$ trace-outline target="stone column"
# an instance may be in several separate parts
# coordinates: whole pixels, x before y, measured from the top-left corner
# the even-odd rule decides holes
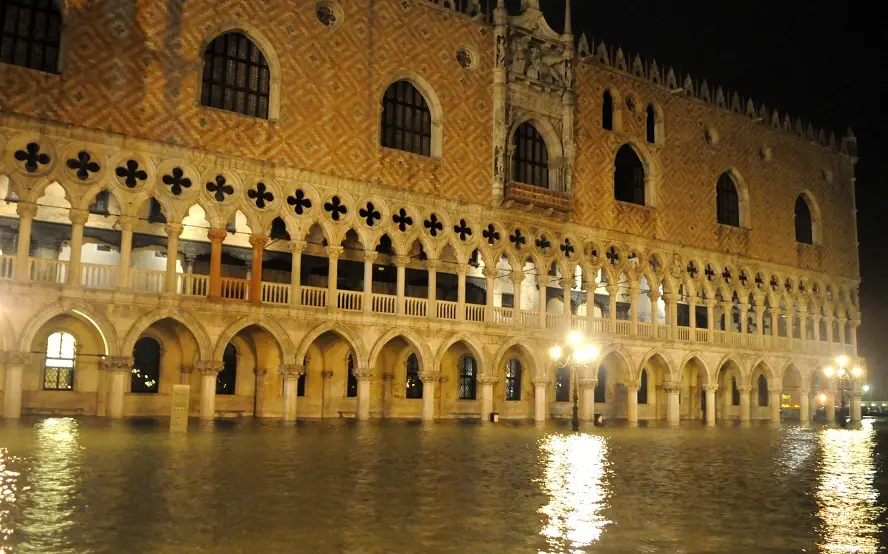
[[[306,245],[305,240],[293,240],[290,245],[291,253],[291,287],[290,306],[298,306],[302,304],[301,291],[301,270],[302,254]]]
[[[584,421],[594,421],[595,416],[594,405],[594,391],[597,385],[597,379],[581,378],[578,382],[582,392],[582,398],[580,408],[580,418]]]
[[[531,379],[534,386],[534,420],[539,423],[545,422],[547,418],[547,409],[548,407],[547,396],[549,380],[546,376],[535,376]]]
[[[691,340],[696,340],[695,335],[696,337],[695,331],[697,323],[696,322],[696,311],[697,301],[695,297],[691,297],[688,301],[689,311],[689,318],[690,336]]]
[[[679,400],[680,390],[680,383],[672,382],[667,382],[662,385],[666,395],[667,422],[671,424],[678,424],[680,420],[680,404]]]
[[[774,423],[780,423],[781,400],[782,388],[773,388],[769,387],[769,400],[771,420]]]
[[[397,273],[396,280],[396,289],[397,301],[396,312],[399,314],[405,314],[405,297],[406,275],[406,267],[410,260],[410,256],[395,256],[393,260],[395,264]]]
[[[813,325],[813,337],[815,341],[820,342],[821,338],[820,333],[820,323],[822,319],[820,315],[816,313],[812,315]]]
[[[37,211],[37,204],[29,202],[20,202],[16,204],[16,208],[19,218],[18,237],[15,266],[15,270],[16,280],[20,282],[28,282],[30,279],[30,250],[32,223]],[[18,415],[9,417],[20,417]]]
[[[541,274],[537,276],[538,284],[539,327],[542,329],[546,329],[547,297],[547,288],[551,279],[548,275]]]
[[[733,306],[733,302],[727,301],[722,303],[723,314],[724,316],[724,329],[726,338],[726,342],[729,346],[731,343],[731,335],[733,331],[732,312]]]
[[[210,241],[211,250],[210,255],[209,284],[208,297],[217,299],[221,297],[222,278],[221,275],[222,243],[227,234],[226,229],[212,228],[208,231],[208,238]]]
[[[4,383],[2,411],[2,417],[9,419],[17,419],[21,417],[22,403],[22,383],[23,373],[25,369],[30,363],[30,354],[23,352],[7,352],[5,355],[5,367],[6,369]]]
[[[852,353],[856,356],[858,352],[858,347],[857,330],[861,323],[860,319],[854,319],[849,330],[850,335],[849,337],[852,348]]]
[[[637,424],[638,420],[638,387],[633,383],[627,387],[627,398],[628,404],[627,417],[629,424]]]
[[[74,287],[81,287],[81,282],[82,250],[84,227],[89,215],[88,211],[72,208],[69,212],[69,218],[72,224],[71,229],[70,255],[67,278],[67,285]]]
[[[740,307],[740,332],[744,335],[748,334],[748,306],[744,300]]]
[[[763,325],[764,305],[764,295],[754,295],[755,309],[755,316],[756,334],[763,337],[764,331]]]
[[[850,418],[851,422],[859,422],[862,420],[862,416],[861,397],[860,392],[855,390],[856,391],[852,391],[850,398]]]
[[[191,386],[193,366],[189,365],[181,365],[180,367],[179,380],[178,384]]]
[[[338,285],[338,261],[343,252],[343,246],[331,246],[327,245],[328,267],[328,281],[327,304],[327,308],[332,310],[337,309],[338,305],[337,289]]]
[[[810,421],[810,407],[809,403],[810,399],[810,390],[805,389],[799,391],[800,397],[800,422],[804,424]]]
[[[200,406],[200,420],[213,420],[215,417],[215,407],[216,385],[217,375],[223,368],[222,362],[210,361],[198,361],[195,366],[201,375]]]
[[[828,384],[828,388],[826,392],[826,401],[824,405],[826,413],[826,418],[827,422],[831,423],[835,421],[835,404],[836,386],[836,382],[831,379]]]
[[[466,319],[466,302],[465,298],[466,288],[466,277],[469,267],[467,264],[460,264],[457,266],[458,286],[458,296],[457,319],[458,320],[462,321]]]
[[[772,340],[772,344],[776,344],[777,340],[779,337],[779,307],[772,307],[771,312],[771,320]]]
[[[523,272],[516,272],[513,267],[510,278],[513,284],[513,324],[518,327],[523,327],[522,304],[522,288],[521,286],[525,277]]]
[[[437,270],[440,266],[440,261],[438,260],[428,259],[426,265],[427,265],[428,281],[428,296],[427,317],[432,318],[437,318],[437,309],[436,288]]]
[[[628,291],[630,295],[630,309],[631,311],[630,316],[631,320],[630,329],[631,336],[637,336],[638,310],[638,298],[640,294],[640,287],[633,285],[629,287]],[[656,338],[656,327],[652,330]],[[657,320],[652,317],[653,322]],[[657,304],[652,303],[652,307]]]
[[[807,321],[808,319],[807,308],[803,305],[799,307],[800,334],[800,338],[803,342],[803,345],[807,340]]]
[[[322,395],[321,418],[328,417],[328,411],[330,406],[332,393],[331,385],[331,381],[333,374],[332,370],[325,370],[321,372],[322,380]]]
[[[666,306],[666,323],[669,329],[669,338],[674,340],[677,336],[677,308],[678,294],[666,292],[662,295]],[[650,295],[652,303],[652,307],[656,305],[656,291],[651,291]]]
[[[482,407],[481,420],[485,421],[489,420],[490,414],[493,412],[494,400],[493,396],[494,392],[494,387],[498,380],[496,376],[486,375],[478,375],[478,382],[481,387],[481,393]]]
[[[709,342],[713,341],[713,334],[715,327],[715,319],[714,308],[716,303],[714,299],[706,299],[705,304],[707,308],[707,326],[709,333]]]
[[[737,385],[740,401],[740,422],[748,422],[750,419],[750,396],[752,388],[749,384],[738,384]]]
[[[373,284],[373,265],[378,256],[378,252],[371,250],[365,250],[364,255],[363,294],[363,311],[369,313],[373,312],[372,284]]]
[[[566,277],[562,279],[563,305],[563,327],[567,330],[571,330],[571,319],[572,311],[571,307],[572,287],[575,280],[571,277]]]
[[[255,367],[253,371],[255,379],[254,382],[254,392],[255,404],[253,417],[263,417],[264,411],[265,396],[264,385],[265,376],[267,375],[267,369],[263,368]]]
[[[498,268],[495,266],[485,266],[484,270],[484,274],[486,281],[485,315],[485,321],[490,322],[494,322],[494,303],[496,278],[499,272]]]
[[[249,237],[249,242],[253,249],[252,254],[251,275],[249,297],[250,302],[254,304],[262,304],[262,268],[264,247],[269,242],[269,237],[261,234],[254,234]]]
[[[609,333],[616,333],[616,320],[617,296],[619,292],[619,286],[615,285],[609,285],[606,287],[609,297]]]
[[[120,216],[119,221],[121,232],[120,261],[119,259],[117,282],[117,288],[127,290],[132,289],[131,278],[131,264],[133,230],[137,219],[131,216]]]
[[[293,421],[297,420],[298,384],[299,377],[304,374],[305,370],[304,366],[292,364],[283,364],[279,366],[279,372],[283,380],[282,419],[285,421]]]
[[[440,377],[440,373],[436,371],[420,371],[419,376],[423,384],[422,409],[422,421],[433,421],[435,418],[435,398],[436,386]]]
[[[845,333],[847,321],[847,318],[843,317],[837,318],[838,324],[838,342],[842,348],[842,352],[844,352],[846,341]]]
[[[508,14],[502,2],[497,2],[493,11],[494,25],[494,36],[493,40],[495,45],[494,62],[492,72],[493,96],[492,112],[493,116],[493,143],[492,147],[493,167],[492,190],[495,203],[503,199],[505,182],[508,178],[507,160],[506,153],[508,149],[507,124],[507,57]]]
[[[165,278],[164,292],[174,294],[178,292],[177,267],[179,237],[183,231],[183,225],[179,223],[167,223],[164,228],[168,239],[167,250],[167,264]]]
[[[718,386],[714,384],[703,385],[706,398],[706,410],[705,417],[707,425],[714,425],[716,421],[716,393]]]
[[[585,277],[586,273],[584,267],[584,289],[586,292],[586,331],[587,335],[592,334],[594,329],[595,311],[595,292],[597,285],[594,280],[586,280]]]
[[[110,357],[102,360],[100,366],[101,369],[107,372],[108,380],[106,411],[106,415],[113,419],[121,419],[123,416],[123,408],[127,377],[132,377],[133,358],[121,357]]]
[[[357,383],[357,403],[356,416],[358,420],[366,421],[370,419],[370,399],[372,372],[371,368],[355,368],[354,373]]]
[[[387,418],[391,416],[391,411],[393,395],[393,385],[394,375],[390,372],[383,373],[383,402],[382,417]]]

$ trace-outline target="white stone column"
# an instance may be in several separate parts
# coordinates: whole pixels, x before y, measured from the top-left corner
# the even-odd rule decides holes
[[[510,278],[513,284],[513,324],[517,327],[523,327],[522,304],[522,284],[525,277],[523,272],[517,271],[513,267]]]
[[[110,357],[101,361],[101,369],[107,372],[108,378],[108,382],[106,406],[106,415],[113,419],[121,419],[123,416],[123,407],[127,376],[132,377],[133,358],[121,357]]]
[[[494,322],[494,303],[496,278],[498,275],[499,271],[496,266],[486,266],[483,271],[486,280],[485,313],[485,321],[490,323]]]
[[[770,398],[769,398],[771,422],[776,423],[780,423],[781,401],[782,388],[769,388],[769,392]]]
[[[731,339],[731,335],[733,331],[732,311],[733,307],[733,302],[729,301],[722,302],[722,307],[724,318],[724,329],[726,338],[726,342],[728,345],[732,344]]]
[[[677,307],[678,295],[674,293],[669,293],[667,292],[662,295],[666,308],[666,323],[668,326],[669,338],[673,340],[677,338]],[[656,306],[656,291],[652,291],[649,295],[652,302],[652,306]]]
[[[436,290],[437,270],[440,266],[440,261],[438,260],[428,259],[426,263],[427,267],[428,281],[428,296],[427,317],[432,318],[437,318],[437,307]]]
[[[372,377],[372,370],[368,368],[355,368],[354,373],[357,383],[357,403],[356,416],[358,420],[366,421],[370,419],[370,397]]]
[[[118,268],[117,282],[116,286],[120,289],[127,290],[131,289],[132,285],[132,271],[131,264],[133,231],[137,218],[130,216],[120,216],[119,223],[121,230],[121,237],[120,256]]]
[[[696,311],[697,301],[695,297],[691,297],[688,301],[689,313],[689,327],[690,329],[689,334],[692,341],[696,340],[695,336],[696,336],[695,330],[697,325],[696,318]]]
[[[706,299],[705,304],[707,308],[707,326],[709,333],[709,341],[712,342],[713,340],[713,333],[715,329],[715,317],[714,308],[716,303],[714,299]]]
[[[619,286],[615,285],[609,285],[606,287],[609,297],[609,312],[608,316],[609,320],[609,333],[613,334],[616,333],[616,326],[617,296],[619,292]]]
[[[17,202],[16,207],[19,218],[18,237],[15,266],[15,270],[16,280],[20,282],[28,282],[30,279],[30,249],[32,225],[33,220],[36,215],[38,206],[34,203],[28,202]]]
[[[807,332],[807,323],[808,317],[807,308],[803,305],[799,307],[800,334],[800,338],[804,345],[808,340]]]
[[[481,388],[482,409],[481,418],[482,421],[488,421],[491,413],[494,411],[494,387],[498,380],[495,376],[487,375],[478,375],[478,383]]]
[[[850,397],[850,418],[851,422],[860,422],[862,419],[862,414],[861,397],[859,391],[853,391]]]
[[[631,285],[628,289],[630,296],[631,321],[630,328],[630,332],[632,336],[637,336],[638,312],[638,298],[640,294],[640,288],[636,285]],[[656,318],[652,318],[653,336],[656,337]],[[652,302],[652,308],[655,309],[656,303]]]
[[[674,424],[678,424],[680,420],[680,403],[679,399],[680,391],[680,384],[675,382],[667,382],[663,384],[663,388],[666,393],[667,422]]]
[[[183,225],[178,223],[168,223],[164,228],[166,233],[168,242],[167,247],[167,261],[165,278],[164,283],[164,292],[174,294],[178,292],[177,263],[179,238],[183,230]]]
[[[854,319],[849,330],[849,337],[852,348],[852,352],[855,357],[858,353],[858,328],[862,322],[858,319]]]
[[[378,256],[378,252],[371,250],[366,250],[364,254],[363,292],[363,311],[369,313],[373,312],[372,286],[373,282],[373,265]]]
[[[399,314],[405,314],[405,298],[406,276],[406,268],[410,260],[410,256],[395,256],[393,261],[394,261],[396,268],[396,291],[397,301],[396,312]]]
[[[255,401],[253,417],[255,418],[264,417],[265,391],[265,377],[268,372],[267,368],[256,367],[253,369],[254,377],[254,397]]]
[[[739,392],[740,404],[740,422],[748,422],[751,416],[750,409],[751,393],[752,387],[747,384],[738,384],[737,387]]]
[[[746,302],[741,299],[740,312],[740,332],[744,335],[748,334],[748,307]]]
[[[210,361],[198,361],[195,366],[201,375],[200,414],[200,419],[205,420],[213,420],[215,417],[215,407],[216,385],[217,375],[223,368],[222,362]]]
[[[297,404],[298,402],[298,383],[300,376],[304,374],[305,370],[304,366],[292,364],[283,364],[279,366],[279,373],[283,380],[282,417],[283,421],[295,421],[298,416]]]
[[[716,421],[716,392],[719,386],[712,384],[703,385],[703,389],[705,393],[706,401],[706,408],[705,417],[707,425],[714,425]]]
[[[301,306],[301,274],[302,256],[306,243],[304,240],[295,240],[290,243],[291,257],[291,287],[290,306]]]
[[[830,423],[835,422],[835,406],[836,384],[834,380],[830,380],[826,394],[826,401],[824,405],[826,412],[826,420]]]
[[[597,379],[583,378],[578,381],[582,394],[580,409],[580,418],[584,421],[594,421],[595,416],[594,403],[594,391],[597,385]]]
[[[638,420],[638,387],[633,384],[627,387],[627,401],[628,405],[627,414],[627,419],[630,424],[637,424]]]
[[[17,419],[21,417],[22,403],[22,381],[24,369],[30,364],[30,354],[22,352],[7,352],[5,355],[5,371],[2,411],[2,417],[9,419]]]
[[[534,420],[539,423],[545,422],[547,418],[548,405],[547,398],[549,379],[544,376],[536,376],[531,379],[534,386]]]
[[[753,299],[755,303],[755,315],[756,335],[763,336],[764,334],[763,320],[764,312],[764,301],[765,297],[761,294],[753,295]],[[759,347],[762,346],[760,342]]]
[[[79,209],[72,209],[68,212],[71,223],[70,257],[69,259],[67,279],[67,284],[72,287],[81,287],[82,250],[84,227],[89,215],[88,211]]]
[[[470,266],[467,264],[458,264],[457,268],[458,284],[458,295],[457,320],[462,321],[466,319],[466,277]]]
[[[440,373],[436,371],[420,371],[419,376],[423,384],[422,409],[422,421],[433,421],[435,418],[435,400],[436,386],[440,378]]]
[[[810,421],[810,403],[809,405],[810,397],[810,390],[799,390],[800,398],[800,421],[802,424],[806,423]]]
[[[574,281],[573,277],[563,277],[562,282],[563,322],[562,322],[564,329],[569,330],[571,329],[571,320],[572,312],[571,308],[572,288]]]
[[[539,317],[539,327],[542,329],[546,329],[547,319],[546,321],[547,305],[547,288],[550,281],[549,275],[545,274],[538,274],[538,295]]]
[[[343,246],[327,246],[328,266],[328,281],[327,304],[328,309],[333,310],[338,308],[338,298],[337,294],[338,280],[338,261],[343,253]]]
[[[843,317],[837,318],[838,324],[838,342],[841,347],[841,351],[844,352],[846,344],[846,339],[845,335],[847,322],[847,318]]]

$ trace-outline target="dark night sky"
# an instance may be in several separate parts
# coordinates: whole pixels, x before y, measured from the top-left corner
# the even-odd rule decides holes
[[[883,221],[888,198],[882,191],[888,175],[883,156],[888,143],[886,33],[876,10],[855,2],[823,4],[751,1],[730,3],[692,1],[672,2],[603,2],[588,0],[574,0],[573,31],[578,37],[581,31],[609,45],[621,46],[628,55],[638,53],[648,61],[655,58],[661,67],[672,65],[678,75],[688,72],[697,79],[706,78],[710,85],[720,85],[772,108],[835,132],[839,138],[850,124],[858,138],[857,199],[862,282],[861,297],[863,320],[859,338],[861,355],[867,357],[874,396],[888,400],[888,335],[888,262],[879,243],[888,228]],[[541,0],[547,19],[558,32],[563,29],[564,0]]]

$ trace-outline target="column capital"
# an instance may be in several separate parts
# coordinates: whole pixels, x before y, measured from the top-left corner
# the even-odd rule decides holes
[[[457,275],[465,277],[468,274],[470,266],[466,264],[461,263],[457,265],[457,269],[456,271]]]
[[[713,393],[717,392],[718,388],[719,388],[717,384],[706,384],[702,386],[703,390],[708,393],[710,392]]]
[[[477,382],[481,384],[488,385],[493,385],[497,383],[499,379],[495,376],[482,374],[477,377]]]
[[[118,223],[122,229],[122,230],[131,231],[133,230],[138,222],[138,218],[134,216],[126,215],[120,215],[118,221]]]
[[[387,372],[383,374],[383,380],[388,383],[391,383],[394,379],[394,374],[390,372]]]
[[[178,238],[182,233],[185,227],[180,223],[168,223],[163,227],[167,237],[174,237]]]
[[[752,389],[751,385],[747,384],[736,383],[738,384],[736,386],[739,393],[750,393]]]
[[[29,218],[33,218],[36,216],[38,208],[37,204],[32,202],[23,202],[21,201],[16,204],[16,210],[20,218],[25,217]]]
[[[332,259],[338,260],[344,252],[344,248],[341,246],[329,246],[329,244],[326,248],[327,252],[327,258]]]
[[[605,289],[608,293],[609,296],[615,297],[619,292],[620,288],[618,284],[609,284],[607,285],[606,285]]]
[[[307,244],[305,240],[290,240],[290,249],[291,253],[297,254],[301,254],[305,248]]]
[[[357,381],[362,382],[370,382],[373,376],[373,372],[371,368],[363,367],[356,367],[354,370],[354,374]]]
[[[218,374],[224,368],[224,364],[220,361],[197,361],[194,367],[201,375],[206,376],[214,376]]]
[[[190,375],[193,371],[194,367],[190,365],[184,365],[184,364],[180,366],[180,374]]]
[[[104,357],[100,363],[100,369],[109,372],[131,372],[134,364],[134,359],[131,357]]]
[[[264,248],[269,241],[269,236],[262,234],[252,234],[249,238],[249,244],[255,248]]]
[[[627,289],[627,290],[631,297],[636,297],[640,295],[641,291],[640,287],[636,284],[631,284]]]
[[[255,367],[253,370],[254,375],[258,377],[263,377],[268,374],[268,370],[267,368],[263,368]]]
[[[419,376],[420,380],[424,383],[431,382],[433,383],[439,381],[441,376],[439,371],[420,371]]]
[[[678,299],[678,295],[676,293],[666,292],[662,295],[664,302],[672,304],[673,303],[677,303]],[[649,296],[656,293],[658,291],[650,291]]]
[[[538,283],[540,287],[542,287],[546,286],[550,283],[552,279],[551,278],[548,274],[539,274],[537,277]]]
[[[374,250],[365,250],[363,254],[363,258],[364,262],[373,263],[378,257],[379,253]]]
[[[664,382],[662,385],[663,390],[669,394],[672,394],[680,392],[681,387],[680,383],[676,382]]]
[[[426,264],[427,270],[437,271],[441,266],[441,261],[437,259],[431,259],[431,258],[426,260]]]
[[[285,378],[297,378],[305,373],[305,366],[296,364],[281,364],[278,368],[279,374]]]
[[[704,301],[705,306],[708,308],[713,308],[716,304],[716,300],[713,298],[706,298]]]
[[[11,351],[6,352],[0,352],[0,360],[9,366],[17,366],[15,367],[30,365],[30,353],[27,352]]]
[[[334,373],[330,370],[325,370],[321,372],[321,374],[323,379],[328,380],[332,378],[333,374]]]
[[[782,394],[782,387],[772,387],[768,387],[769,394]]]
[[[510,280],[516,285],[520,285],[525,279],[525,274],[522,272],[513,270],[510,275]]]
[[[406,267],[409,263],[411,258],[408,256],[395,256],[392,260],[395,266],[400,268],[401,267]]]
[[[592,388],[593,389],[597,387],[598,381],[597,379],[587,378],[581,378],[578,381],[579,388],[586,389]]]
[[[227,236],[228,232],[223,228],[210,228],[207,234],[209,241],[222,241]]]
[[[531,381],[535,387],[547,387],[550,382],[549,378],[546,376],[532,376]]]
[[[86,210],[73,208],[69,210],[69,219],[73,225],[84,225],[87,221],[90,213]]]
[[[499,273],[499,269],[495,266],[485,266],[483,273],[486,278],[490,279],[494,279],[498,277]]]

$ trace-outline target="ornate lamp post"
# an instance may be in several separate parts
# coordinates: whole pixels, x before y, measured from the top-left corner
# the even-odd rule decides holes
[[[585,337],[578,331],[573,331],[567,336],[567,345],[553,345],[550,350],[550,355],[557,367],[567,367],[571,373],[572,399],[573,403],[572,414],[572,430],[579,431],[577,376],[580,371],[586,371],[599,354],[598,346],[585,342]]]
[[[863,371],[861,367],[854,367],[849,370],[848,367],[850,360],[847,356],[843,355],[836,358],[836,368],[830,367],[824,368],[823,372],[826,377],[831,380],[835,379],[835,382],[840,393],[840,411],[843,424],[846,420],[845,412],[846,396],[846,391],[854,392],[858,390],[859,380],[863,375]],[[859,405],[860,400],[857,394],[857,406],[854,406],[854,396],[852,394],[851,405],[849,405],[850,419],[855,420],[859,419],[856,409]],[[827,409],[832,411],[832,406],[828,406]]]

